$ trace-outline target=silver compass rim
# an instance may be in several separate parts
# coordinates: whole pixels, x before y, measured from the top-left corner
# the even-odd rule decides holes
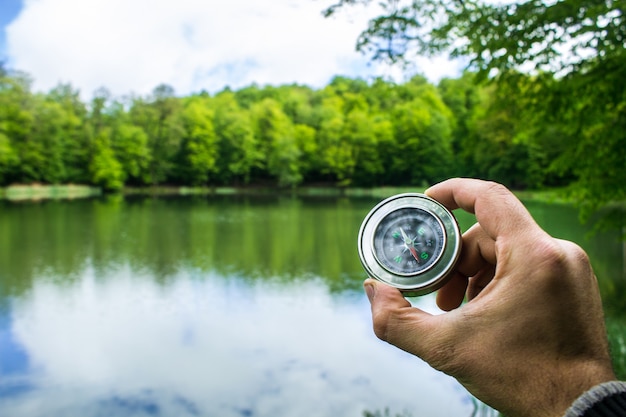
[[[397,288],[410,295],[422,295],[436,290],[447,282],[459,257],[461,248],[461,234],[456,220],[450,211],[437,201],[423,194],[417,193],[403,193],[384,199],[371,209],[362,222],[358,237],[358,248],[360,260],[365,270],[371,277]],[[381,220],[394,211],[403,208],[418,208],[427,212],[437,219],[442,228],[445,241],[437,260],[427,269],[415,274],[397,274],[390,271],[383,266],[374,252],[373,240],[375,231]]]

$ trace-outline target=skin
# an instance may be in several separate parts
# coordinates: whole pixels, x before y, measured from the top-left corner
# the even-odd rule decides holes
[[[398,290],[373,279],[366,280],[364,286],[371,303],[374,332],[381,339],[421,358],[437,369],[454,377],[479,399],[510,417],[562,416],[576,398],[590,388],[600,383],[615,380],[610,358],[601,302],[597,281],[585,252],[574,243],[553,238],[539,227],[522,204],[509,190],[498,184],[473,179],[452,179],[434,186],[425,193],[452,210],[460,208],[476,215],[477,223],[463,235],[463,250],[453,278],[437,293],[437,305],[447,313],[432,315],[411,306]]]

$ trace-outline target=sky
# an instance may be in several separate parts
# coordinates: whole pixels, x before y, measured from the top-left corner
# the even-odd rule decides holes
[[[81,97],[90,98],[97,89],[105,86],[115,97],[130,94],[147,95],[157,86],[164,83],[173,87],[178,96],[203,91],[214,93],[228,87],[237,89],[256,83],[260,85],[303,84],[316,88],[323,87],[336,75],[369,79],[380,76],[402,81],[411,75],[399,69],[370,62],[369,58],[355,51],[355,43],[359,33],[366,27],[368,19],[376,14],[375,6],[347,9],[331,18],[324,18],[320,12],[334,1],[330,0],[125,0],[0,0],[0,59],[8,68],[27,72],[33,79],[33,90],[46,92],[60,83],[69,83],[81,92]],[[421,60],[417,62],[418,71],[434,82],[445,76],[457,76],[462,68],[442,58],[435,60]]]

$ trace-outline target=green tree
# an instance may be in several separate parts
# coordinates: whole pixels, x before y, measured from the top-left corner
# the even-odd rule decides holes
[[[256,83],[251,85],[237,90],[234,94],[238,104],[243,108],[249,109],[256,103],[260,102],[262,99],[267,98],[267,92],[264,92]]]
[[[393,122],[390,115],[386,113],[377,113],[372,116],[372,128],[376,138],[376,143],[377,149],[376,154],[370,151],[369,158],[375,158],[377,164],[369,171],[373,173],[363,179],[362,172],[358,172],[357,180],[359,184],[374,186],[378,186],[387,184],[391,184],[398,181],[393,176],[394,174],[391,168],[396,144]]]
[[[471,119],[468,123],[469,129],[467,139],[464,144],[463,155],[469,158],[468,165],[475,168],[475,176],[500,182],[512,188],[540,187],[544,182],[544,174],[547,164],[542,149],[530,138],[536,135],[542,135],[531,121],[533,114],[529,111],[524,99],[524,94],[511,94],[511,90],[504,85],[492,85],[482,90],[480,96],[480,104],[473,113]],[[532,86],[532,80],[526,76],[518,80],[527,87]]]
[[[451,112],[442,100],[434,86],[428,83],[422,77],[416,77],[403,87],[412,98],[395,107],[392,113],[396,141],[390,168],[395,178],[404,184],[408,183],[415,184],[430,183],[441,180],[450,175],[452,162],[452,142],[451,138],[453,121]]]
[[[327,176],[332,180],[337,182],[341,185],[348,185],[351,183],[355,165],[356,165],[351,144],[344,140],[343,136],[344,132],[344,103],[340,96],[331,95],[323,100],[317,110],[316,120],[316,125],[318,133],[318,142],[320,150],[318,164],[320,173]]]
[[[60,105],[41,96],[36,96],[34,100],[33,115],[34,119],[28,138],[32,150],[37,153],[39,157],[34,165],[37,176],[36,180],[48,183],[58,183],[68,180],[64,158],[64,148],[68,141],[66,136],[67,132],[65,126],[68,115]]]
[[[387,81],[379,77],[374,80],[369,87],[363,94],[364,94],[372,112],[386,114],[406,98],[401,96],[401,85]]]
[[[126,183],[133,183],[142,185],[150,183],[149,171],[151,158],[150,150],[148,146],[148,137],[141,127],[125,123],[116,126],[112,133],[112,147],[116,159],[121,163]]]
[[[276,100],[282,105],[283,111],[289,118],[293,124],[305,125],[309,125],[312,123],[313,111],[312,104],[313,92],[309,87],[294,85],[288,85],[277,88]]]
[[[250,111],[240,107],[233,93],[229,91],[224,91],[216,96],[214,100],[214,126],[218,142],[217,172],[222,183],[238,182],[242,181],[246,184],[250,181],[252,170],[261,168],[262,154],[259,148],[258,138],[255,136]]]
[[[19,163],[19,159],[16,153],[12,147],[11,141],[9,139],[4,133],[0,133],[0,185],[7,184],[7,181],[10,179]]]
[[[173,87],[166,85],[160,85],[155,88],[151,96],[147,99],[135,98],[129,111],[131,123],[142,128],[148,137],[148,144],[151,156],[149,164],[149,183],[154,185],[162,183],[171,179],[173,174],[174,158],[180,146],[181,139],[184,134],[184,128],[181,124],[182,119],[178,115],[182,108],[180,101],[174,94]]]
[[[266,98],[252,107],[252,112],[255,128],[255,134],[259,140],[262,151],[265,156],[265,166],[266,172],[277,180],[279,186],[294,186],[300,183],[302,179],[299,160],[301,155],[294,133],[294,127],[290,120],[283,112],[278,102],[272,99]]]
[[[48,157],[55,161],[55,170],[60,170],[54,175],[50,175],[50,182],[73,182],[84,183],[89,181],[88,165],[90,160],[91,142],[91,136],[88,129],[88,112],[87,107],[81,100],[79,90],[75,89],[69,84],[59,84],[48,93],[45,98],[48,108],[47,113],[40,116],[49,119],[43,124],[48,126],[49,132],[41,132],[43,136],[42,140],[50,147]]]
[[[453,115],[452,126],[452,149],[455,159],[454,169],[450,174],[456,176],[476,177],[480,175],[474,159],[475,151],[471,138],[473,134],[472,120],[476,111],[482,106],[480,93],[483,87],[478,85],[474,73],[464,72],[460,78],[443,78],[437,86],[442,99]]]
[[[24,73],[17,73],[11,74],[6,71],[0,79],[0,134],[6,138],[4,148],[3,180],[5,184],[14,181],[26,182],[35,180],[37,176],[36,165],[35,161],[40,159],[39,154],[31,145],[28,136],[33,123],[32,106],[32,95],[30,91],[31,80]]]
[[[195,185],[206,184],[209,180],[210,176],[216,172],[217,167],[216,160],[218,152],[217,145],[217,139],[213,125],[213,111],[208,108],[202,97],[194,97],[186,102],[180,115],[184,131],[177,159],[178,163],[179,178],[183,183]]]
[[[566,0],[551,2],[532,0],[496,3],[478,0],[382,0],[380,16],[373,18],[357,40],[357,48],[377,60],[406,63],[418,55],[434,55],[447,52],[454,57],[463,57],[469,61],[469,67],[478,70],[481,77],[495,77],[498,83],[517,83],[518,74],[511,70],[525,69],[537,77],[533,94],[535,98],[525,103],[534,106],[535,122],[549,130],[557,123],[568,144],[551,167],[551,173],[574,174],[573,193],[588,212],[611,201],[626,199],[626,170],[623,150],[626,146],[626,85],[623,75],[626,71],[626,26],[623,0],[590,1]],[[369,4],[372,0],[341,0],[324,11],[328,17],[346,5]],[[526,138],[527,144],[533,142],[536,149],[544,147],[539,138]]]
[[[354,172],[351,176],[356,179],[358,178],[362,183],[371,183],[372,179],[383,172],[383,166],[378,154],[378,139],[374,121],[367,111],[359,109],[354,109],[346,115],[344,125],[343,140],[351,145],[353,150],[354,166]]]
[[[538,100],[538,107],[543,110],[543,126],[552,130],[558,128],[557,135],[552,136],[549,141],[544,141],[543,145],[552,147],[553,162],[550,167],[551,171],[564,175],[573,174],[575,181],[571,190],[572,194],[581,204],[583,217],[587,217],[602,206],[610,202],[626,200],[626,138],[626,71],[626,52],[620,57],[613,57],[599,60],[597,64],[574,76],[566,77],[557,83],[545,82],[538,87],[538,94],[544,98]],[[617,225],[626,226],[626,217],[623,211],[615,215]],[[544,93],[550,91],[549,95]]]
[[[304,180],[307,180],[311,174],[314,174],[315,165],[319,148],[316,138],[316,130],[311,126],[304,124],[295,124],[293,132],[296,144],[302,154],[299,159],[300,169]]]
[[[624,50],[624,26],[623,3],[619,0],[585,2],[580,0],[570,0],[547,3],[541,0],[533,0],[496,3],[478,0],[383,0],[380,4],[380,16],[373,18],[357,40],[357,49],[372,55],[374,59],[392,62],[407,62],[421,55],[433,55],[447,51],[453,56],[468,57],[474,67],[487,72],[494,69],[504,73],[512,68],[531,65],[540,70],[549,72],[575,70],[596,60],[622,55]],[[333,15],[344,6],[357,4],[368,5],[372,0],[340,0],[323,12],[327,16]]]
[[[35,95],[30,93],[28,84],[24,79],[15,78],[4,83],[1,101],[8,101],[0,114],[1,126],[0,131],[9,141],[11,150],[9,159],[13,168],[10,173],[4,175],[12,180],[23,182],[37,182],[56,183],[68,181],[66,158],[67,145],[75,129],[79,125],[68,111],[59,103],[52,100],[47,96],[39,94]],[[14,165],[19,160],[19,166]]]
[[[102,187],[106,190],[118,190],[123,187],[125,177],[122,165],[116,158],[113,150],[110,145],[109,130],[104,129],[95,137],[92,156],[89,166],[89,171],[91,174],[91,183]]]

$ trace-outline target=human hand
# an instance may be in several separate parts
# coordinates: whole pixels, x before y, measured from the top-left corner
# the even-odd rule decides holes
[[[523,416],[562,416],[575,399],[592,386],[615,379],[611,364],[600,296],[596,279],[585,252],[573,243],[553,238],[539,227],[519,200],[503,186],[494,183],[468,179],[452,179],[431,187],[425,193],[451,209],[461,208],[476,215],[477,223],[463,235],[463,249],[453,277],[437,294],[437,303],[446,313],[434,316],[411,306],[398,290],[370,278],[363,284],[371,303],[374,331],[379,338],[421,358],[437,369],[454,377],[479,399],[510,417]],[[468,302],[460,305],[466,296]]]

